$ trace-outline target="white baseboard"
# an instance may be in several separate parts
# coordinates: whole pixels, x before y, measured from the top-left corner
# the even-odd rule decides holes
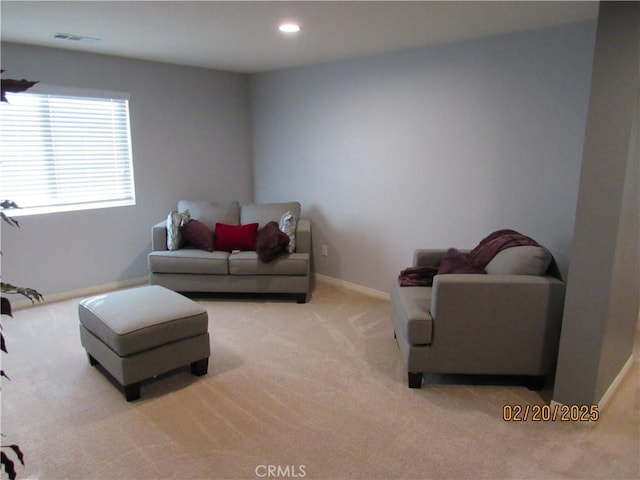
[[[90,296],[110,291],[131,287],[148,283],[148,276],[133,279],[88,287],[76,290],[46,295],[44,301],[49,303],[67,300],[74,298]],[[383,300],[390,301],[390,295],[384,292],[316,273],[315,278],[316,280],[341,288]],[[39,303],[32,304],[28,299],[12,301],[12,310],[18,310],[39,305]]]
[[[356,284],[320,274],[316,273],[314,275],[316,280],[322,282],[341,288],[352,291],[383,300],[390,301],[390,294],[388,293],[366,287]]]
[[[133,279],[105,284],[88,287],[76,290],[45,295],[44,303],[50,303],[62,301],[80,297],[85,297],[120,289],[136,286],[148,283],[149,279],[147,276]],[[11,301],[13,311],[43,304],[37,302],[33,305],[30,300],[24,299],[25,300]]]
[[[617,390],[620,386],[625,377],[631,368],[634,358],[633,354],[628,359],[625,364],[609,387],[608,388],[598,403],[601,410],[606,404],[610,401]]]
[[[571,419],[571,423],[579,425],[582,427],[594,427],[598,422],[601,412],[602,412],[598,404],[598,417],[594,420],[582,420],[583,416],[582,410],[576,410],[576,406],[573,407],[573,410],[568,406],[563,403],[557,402],[552,399],[549,403],[550,412],[554,412],[552,418],[557,421],[563,421],[559,419],[564,419],[565,422]]]
[[[634,355],[631,355],[625,363],[625,364],[599,401],[594,403],[598,406],[598,411],[601,416],[603,410],[611,400],[629,371],[634,360]],[[549,406],[553,409],[557,405],[560,410],[565,405],[552,399]],[[585,422],[575,422],[582,426],[594,427],[597,422],[593,422],[589,421]]]

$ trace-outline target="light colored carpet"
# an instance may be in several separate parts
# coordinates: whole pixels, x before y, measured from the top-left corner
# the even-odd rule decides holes
[[[429,377],[421,390],[409,390],[392,331],[389,302],[318,283],[311,302],[301,306],[288,299],[240,298],[208,298],[196,300],[209,311],[212,355],[207,376],[196,378],[185,368],[143,383],[141,400],[129,404],[99,369],[90,367],[79,341],[76,299],[18,311],[13,319],[3,319],[9,354],[3,356],[3,368],[13,380],[2,384],[2,432],[7,435],[2,444],[18,442],[26,455],[26,467],[18,469],[19,479],[242,479],[271,478],[344,479],[536,478],[589,479],[640,478],[639,368],[637,360],[594,428],[559,422],[507,422],[502,419],[504,404],[537,405],[549,402],[550,391],[531,392],[511,379],[452,377]]]

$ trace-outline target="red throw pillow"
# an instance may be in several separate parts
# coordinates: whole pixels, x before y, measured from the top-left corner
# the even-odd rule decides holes
[[[192,218],[185,226],[181,228],[181,232],[184,239],[192,245],[197,248],[211,252],[214,250],[214,243],[213,234],[209,228],[203,223]]]
[[[232,225],[220,223],[216,223],[215,228],[215,249],[217,250],[230,252],[234,250],[249,251],[256,251],[256,234],[258,227],[258,223],[254,223],[243,225]]]

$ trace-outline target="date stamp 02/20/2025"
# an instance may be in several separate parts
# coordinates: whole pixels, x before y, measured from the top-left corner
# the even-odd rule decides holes
[[[553,421],[568,422],[595,422],[599,420],[600,416],[597,404],[587,405],[566,405],[552,402],[552,405],[544,404],[540,405],[532,404],[505,404],[503,407],[503,420],[511,422],[524,422],[528,421],[537,422],[549,422]]]

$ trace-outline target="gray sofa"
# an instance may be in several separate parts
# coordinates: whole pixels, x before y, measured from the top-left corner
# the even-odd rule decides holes
[[[163,286],[177,292],[260,293],[290,294],[295,296],[298,303],[305,303],[310,292],[311,223],[308,219],[300,217],[301,207],[298,202],[241,205],[237,202],[224,203],[181,200],[175,213],[189,211],[190,218],[201,221],[213,232],[217,223],[228,225],[248,225],[257,222],[260,229],[272,221],[279,222],[288,211],[293,215],[294,240],[295,248],[290,254],[287,250],[266,263],[260,260],[256,251],[207,251],[187,244],[173,250],[169,249],[170,221],[162,221],[152,226],[152,250],[148,257],[150,284]]]
[[[391,289],[392,319],[395,335],[408,376],[408,387],[421,388],[424,372],[450,374],[516,375],[525,377],[528,388],[539,389],[544,386],[545,376],[553,373],[557,356],[564,301],[565,287],[551,254],[542,247],[521,246],[502,250],[486,267],[486,274],[470,273],[434,274],[431,286],[401,286],[399,280],[394,281]],[[419,249],[414,252],[413,266],[437,269],[447,249]],[[546,260],[538,255],[545,252],[547,256]]]

